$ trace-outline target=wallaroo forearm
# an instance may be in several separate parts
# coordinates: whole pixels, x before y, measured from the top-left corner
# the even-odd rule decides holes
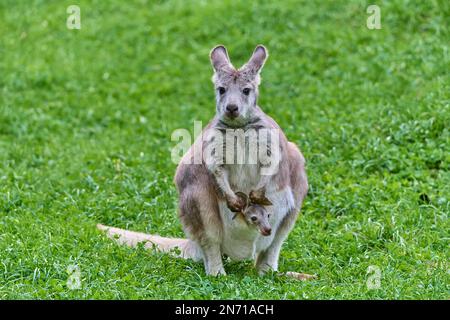
[[[228,208],[234,212],[239,212],[243,210],[245,203],[241,198],[237,196],[235,192],[240,190],[233,190],[229,180],[229,172],[226,167],[227,163],[227,147],[230,147],[230,144],[226,142],[226,136],[224,139],[224,133],[220,130],[215,129],[217,128],[213,128],[204,132],[204,139],[203,146],[204,150],[203,155],[203,161],[208,171],[211,173],[215,180],[218,188],[225,198]],[[234,150],[234,145],[232,145],[232,146]]]
[[[223,165],[219,165],[221,166],[216,166],[212,167],[209,169],[212,173],[216,180],[218,186],[220,190],[224,193],[225,197],[233,198],[235,195],[234,191],[231,188],[228,178],[228,174]]]
[[[213,175],[220,190],[225,196],[232,197],[235,195],[231,188],[228,178],[227,172],[224,167],[224,160],[223,151],[224,147],[222,143],[221,134],[220,132],[213,130],[207,130],[204,134],[205,140],[203,143],[203,161],[207,168],[209,172]]]

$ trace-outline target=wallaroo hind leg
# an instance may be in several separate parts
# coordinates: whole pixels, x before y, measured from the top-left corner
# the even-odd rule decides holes
[[[278,260],[282,244],[293,227],[301,207],[303,200],[307,193],[308,189],[308,184],[305,169],[305,159],[295,144],[289,142],[287,148],[291,186],[294,198],[295,208],[289,212],[281,222],[279,228],[272,244],[267,250],[259,254],[256,262],[256,266],[260,274],[263,274],[271,269],[275,271],[278,269]],[[307,280],[317,278],[314,276],[296,272],[288,272],[279,274],[285,276],[292,277],[299,280]]]
[[[215,276],[220,275],[224,275],[225,271],[223,266],[221,249],[222,229],[222,225],[216,198],[212,193],[212,191],[202,186],[195,186],[184,190],[180,194],[180,218],[185,232],[188,237],[197,243],[201,250],[206,274]]]
[[[201,249],[204,262],[205,270],[206,274],[215,276],[218,275],[224,275],[225,271],[223,265],[220,241],[222,232],[220,222],[214,221],[219,218],[214,213],[217,208],[211,207],[208,203],[208,201],[200,202],[195,195],[191,194],[187,197],[182,193],[180,204],[180,218],[186,234],[195,241]]]
[[[297,210],[295,209],[290,211],[282,221],[279,227],[272,243],[266,250],[259,253],[257,257],[255,265],[260,275],[264,275],[267,271],[278,271],[278,263],[281,247],[284,241],[291,230],[293,226],[298,215]],[[293,272],[289,271],[291,272],[278,273],[279,276],[284,276],[291,277],[298,280],[305,280],[316,279],[316,276],[303,273]]]
[[[220,275],[226,275],[223,265],[222,259],[222,255],[220,249],[220,245],[217,243],[208,243],[210,244],[204,243],[201,247],[203,251],[204,265],[206,274],[215,276]]]
[[[256,260],[255,265],[258,271],[261,275],[271,270],[274,271],[278,271],[278,263],[281,247],[284,241],[293,227],[298,214],[295,209],[288,212],[288,213],[281,222],[277,230],[273,240],[270,246],[265,250],[260,252],[257,256]]]
[[[222,222],[220,216],[218,204],[218,195],[215,188],[216,184],[204,165],[200,164],[186,164],[182,161],[177,170],[175,177],[175,181],[179,194],[179,215],[184,231],[188,238],[193,240],[199,247],[203,257],[206,275],[220,275],[225,273],[222,261],[221,245],[222,239]],[[185,157],[193,156],[188,153]]]

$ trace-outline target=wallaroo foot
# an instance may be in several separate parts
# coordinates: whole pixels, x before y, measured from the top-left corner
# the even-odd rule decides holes
[[[268,264],[261,264],[257,265],[257,267],[258,275],[263,276],[268,273],[275,272],[277,271],[277,266],[272,266]]]
[[[295,272],[289,271],[290,272],[281,273],[278,275],[284,276],[291,277],[298,280],[303,281],[312,280],[317,279],[317,276],[308,274]]]
[[[222,276],[226,276],[226,273],[223,267],[219,268],[216,269],[212,268],[211,268],[208,270],[206,272],[208,276],[217,276],[215,277]]]

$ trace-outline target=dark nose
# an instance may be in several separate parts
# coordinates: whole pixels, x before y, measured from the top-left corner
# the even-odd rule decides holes
[[[238,106],[234,104],[230,104],[226,106],[226,111],[232,114],[233,113],[237,113],[238,109]]]

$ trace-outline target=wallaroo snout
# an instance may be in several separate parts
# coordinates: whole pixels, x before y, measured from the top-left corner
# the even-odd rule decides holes
[[[294,143],[288,141],[279,125],[257,105],[258,89],[260,82],[260,73],[268,57],[267,49],[261,45],[257,46],[249,60],[241,68],[236,68],[232,65],[225,47],[220,45],[213,48],[210,54],[210,58],[214,72],[213,79],[216,101],[216,114],[181,159],[176,170],[175,181],[179,195],[179,216],[187,239],[175,239],[137,233],[103,226],[98,227],[107,230],[111,237],[119,237],[117,241],[133,245],[143,241],[147,242],[149,247],[156,247],[164,251],[170,251],[175,248],[180,249],[182,257],[203,260],[206,274],[216,276],[225,274],[222,258],[223,253],[233,260],[254,259],[257,270],[261,274],[271,271],[277,271],[280,251],[283,243],[294,226],[308,188],[304,157]],[[252,144],[258,145],[258,152],[265,156],[251,157],[257,161],[226,161],[226,152],[220,152],[224,147],[224,142],[216,132],[238,131],[244,132],[240,143],[233,144],[237,155],[244,154],[249,143],[247,137],[253,137]],[[263,160],[271,155],[276,157],[276,170],[265,170],[269,163]],[[251,206],[239,196],[239,192],[249,195]],[[255,232],[249,232],[249,224],[258,228],[264,237]],[[236,212],[245,213],[246,219],[233,219]],[[274,135],[268,139],[264,132],[270,132]],[[304,279],[311,277],[301,274]]]
[[[228,118],[231,119],[235,118],[239,116],[239,107],[237,105],[233,104],[228,104],[226,108],[226,113],[225,113]]]

